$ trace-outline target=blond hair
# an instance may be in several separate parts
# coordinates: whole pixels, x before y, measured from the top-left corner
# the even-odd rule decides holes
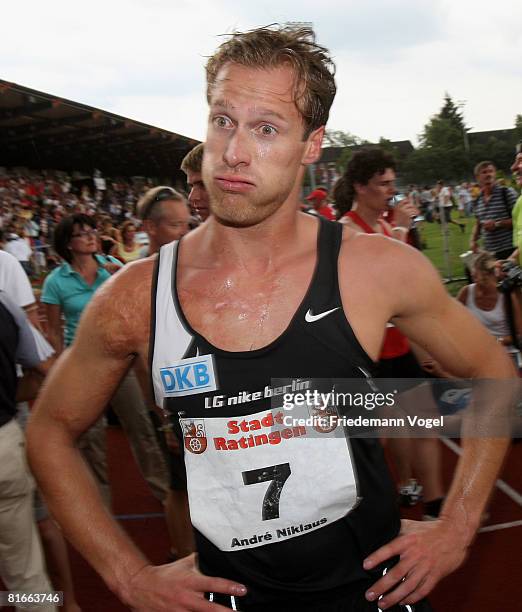
[[[296,24],[281,25],[274,24],[244,32],[234,32],[228,40],[221,44],[216,53],[210,57],[206,65],[207,87],[207,99],[209,100],[219,72],[224,65],[231,63],[258,69],[274,68],[288,63],[293,69],[296,77],[293,88],[293,99],[302,116],[305,127],[304,139],[308,137],[311,132],[327,123],[330,109],[336,93],[335,75],[335,66],[329,55],[329,50],[315,43],[315,34],[312,28]]]

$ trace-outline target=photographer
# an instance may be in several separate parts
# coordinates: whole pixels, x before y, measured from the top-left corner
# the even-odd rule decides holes
[[[504,292],[500,291],[495,272],[496,260],[492,254],[484,252],[478,256],[473,265],[472,271],[473,283],[462,288],[456,298],[467,307],[510,353],[515,355],[519,354],[519,345],[517,336],[522,335],[522,313],[516,296],[516,292],[508,290]]]

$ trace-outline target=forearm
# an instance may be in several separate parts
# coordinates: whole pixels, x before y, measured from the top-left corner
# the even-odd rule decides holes
[[[23,378],[19,379],[18,382],[16,397],[16,401],[19,402],[31,401],[35,398],[43,381],[44,377],[41,373],[34,370],[24,372]]]
[[[476,222],[472,230],[470,239],[472,243],[477,241],[479,239],[480,235],[480,223]]]
[[[61,329],[50,328],[48,335],[49,342],[56,352],[56,356],[59,356],[63,351],[63,339]]]
[[[147,560],[115,522],[103,504],[96,484],[74,443],[73,437],[65,428],[36,414],[31,420],[27,432],[28,456],[33,472],[45,494],[45,498],[53,516],[60,525],[68,539],[104,579],[110,589],[122,599],[128,601],[128,586],[132,577],[142,568],[148,564]]]
[[[459,460],[453,480],[441,513],[441,520],[446,519],[455,526],[462,539],[462,544],[465,548],[470,544],[481,522],[481,517],[494,485],[502,464],[509,442],[509,438],[469,438],[462,441],[462,454]]]

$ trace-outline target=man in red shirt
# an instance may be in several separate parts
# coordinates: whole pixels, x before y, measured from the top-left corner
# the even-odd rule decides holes
[[[317,214],[322,216],[329,220],[335,221],[335,215],[331,207],[326,203],[327,195],[327,190],[321,187],[319,187],[311,192],[306,198],[307,201],[311,203],[316,213]]]

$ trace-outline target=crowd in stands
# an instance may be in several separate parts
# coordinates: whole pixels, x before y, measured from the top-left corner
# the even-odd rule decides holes
[[[152,185],[147,183],[135,183],[125,180],[106,181],[102,179],[76,181],[61,171],[12,171],[4,169],[0,176],[0,229],[5,250],[15,255],[29,275],[37,276],[44,271],[55,266],[58,261],[51,247],[55,226],[65,217],[72,214],[85,214],[95,219],[101,234],[103,251],[107,253],[123,239],[119,229],[126,221],[139,227],[139,221],[135,215],[137,200]]]

